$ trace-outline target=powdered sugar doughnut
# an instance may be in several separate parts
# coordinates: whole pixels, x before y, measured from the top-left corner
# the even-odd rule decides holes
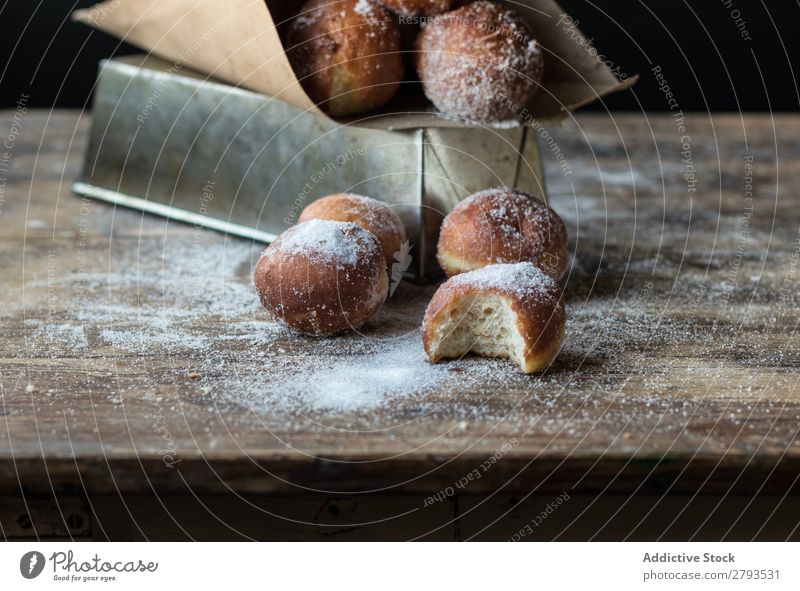
[[[532,196],[512,188],[497,188],[482,191],[469,197],[457,205],[446,217],[441,227],[437,251],[437,260],[447,275],[451,276],[470,271],[495,263],[531,262],[538,266],[546,273],[557,280],[563,278],[568,266],[568,239],[565,225],[559,216],[548,206]]]
[[[297,225],[284,232],[262,253],[255,270],[254,281],[262,303],[273,319],[299,332],[315,335],[330,334],[359,326],[378,311],[386,298],[388,290],[388,279],[383,255],[378,242],[373,234],[353,223],[322,220],[312,220]]]
[[[431,16],[443,13],[456,7],[460,2],[460,0],[377,0],[380,4],[398,14],[405,16]]]
[[[525,21],[516,13],[499,4],[481,0],[439,16],[425,24],[416,42],[416,66],[426,96],[441,112],[473,120],[491,122],[516,118],[516,113],[529,103],[539,88],[544,69],[543,54]]]
[[[400,52],[400,28],[393,15],[378,4],[365,0],[310,0],[304,4],[299,14],[291,23],[287,32],[288,56],[298,78],[311,99],[332,116],[352,115],[379,108],[391,99],[395,93],[403,76],[403,66]]]
[[[389,269],[406,239],[405,228],[398,214],[386,203],[371,198],[349,193],[342,193],[328,196],[309,204],[302,212],[299,218],[300,222],[315,219],[320,219],[350,222],[355,223],[374,234],[378,240]]]
[[[511,358],[526,374],[546,369],[558,352],[563,338],[566,319],[565,308],[558,284],[532,263],[492,265],[451,278],[440,287],[429,304],[423,322],[423,343],[429,359],[435,363],[447,359],[458,358],[469,352],[488,357]]]

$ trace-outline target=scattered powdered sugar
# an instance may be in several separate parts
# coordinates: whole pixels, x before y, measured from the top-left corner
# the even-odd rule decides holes
[[[373,3],[369,0],[358,0],[354,8],[355,12],[366,18],[376,18],[377,13],[376,8]]]
[[[466,207],[477,202],[486,201],[490,204],[489,211],[496,218],[508,217],[509,212],[509,205],[513,204],[512,212],[514,216],[521,218],[536,216],[537,220],[546,217],[547,207],[544,203],[518,190],[503,186],[481,190],[471,195],[459,203],[458,207]]]
[[[227,373],[228,377],[219,384],[216,403],[222,407],[229,404],[246,408],[256,415],[262,424],[285,433],[307,430],[309,422],[333,428],[356,429],[382,428],[410,420],[447,414],[464,418],[473,414],[482,419],[502,418],[507,409],[498,404],[496,416],[482,406],[506,386],[524,387],[536,378],[522,374],[512,362],[471,356],[438,364],[427,362],[418,329],[398,336],[381,338],[373,334],[338,337],[336,346],[328,339],[312,354],[315,345],[306,339],[298,342],[301,351],[290,354],[282,347],[262,349],[258,364],[244,364]]]
[[[392,18],[391,13],[378,3],[373,0],[358,0],[352,10],[364,19],[364,24],[363,28],[360,32],[361,35],[374,39],[380,39],[381,35],[388,33],[396,27],[390,27],[392,23]],[[376,65],[380,64],[379,60]]]
[[[292,45],[308,45],[305,49],[310,50],[330,41],[329,36],[343,38],[350,28],[354,26],[360,26],[363,30],[359,31],[361,35],[374,39],[379,39],[381,33],[387,32],[391,23],[391,15],[379,5],[369,0],[338,0],[334,2],[322,1],[314,3],[310,9],[300,13],[292,20],[288,36]],[[361,24],[356,24],[352,17],[353,12],[358,15],[364,20]]]
[[[88,350],[97,358],[117,356],[168,359],[167,368],[175,364],[175,379],[185,381],[187,360],[203,381],[202,389],[220,405],[244,406],[256,413],[261,421],[305,421],[310,414],[321,421],[354,420],[360,425],[374,425],[378,420],[372,412],[391,413],[411,408],[420,414],[439,407],[441,403],[427,398],[431,392],[441,392],[445,383],[483,384],[489,376],[514,378],[519,375],[513,363],[472,358],[439,365],[430,364],[424,354],[419,329],[423,311],[433,289],[402,284],[395,297],[362,330],[330,338],[303,337],[267,320],[250,280],[259,245],[236,241],[191,243],[170,238],[169,242],[143,240],[133,250],[124,242],[103,257],[115,261],[110,273],[93,269],[81,278],[83,288],[77,290],[72,276],[54,279],[65,293],[80,293],[80,298],[62,300],[64,322],[29,320],[30,340],[35,346],[28,354],[47,356],[85,356]],[[32,281],[28,285],[31,294],[37,288],[46,290],[48,283]]]
[[[178,238],[167,242],[142,240],[135,249],[126,241],[115,243],[103,258],[113,264],[96,261],[100,266],[78,275],[68,273],[27,283],[27,308],[33,307],[37,294],[55,290],[62,294],[55,309],[49,310],[47,319],[27,318],[26,325],[34,328],[27,334],[30,354],[52,357],[78,353],[83,355],[87,350],[106,351],[117,349],[140,354],[166,354],[193,353],[215,349],[215,338],[207,332],[208,327],[232,318],[241,319],[243,313],[253,315],[259,312],[259,300],[251,283],[251,264],[261,246],[237,240],[206,244],[203,240],[190,241]]]
[[[274,321],[254,320],[232,322],[224,325],[222,334],[218,337],[220,341],[235,342],[241,342],[251,346],[258,347],[268,345],[275,341],[276,337],[286,335],[286,328],[282,325]]]
[[[297,29],[310,27],[313,26],[320,21],[324,13],[319,7],[299,13],[292,21],[292,26]]]
[[[88,345],[88,340],[83,326],[69,322],[57,322],[52,319],[43,322],[37,319],[27,319],[26,324],[38,327],[28,335],[30,344],[34,350],[53,347],[64,348],[74,351],[84,351]]]
[[[461,248],[463,257],[473,262],[512,263],[522,261],[535,262],[553,277],[561,278],[568,263],[566,228],[561,218],[544,203],[532,196],[510,188],[501,187],[478,192],[457,205],[442,225],[441,238],[450,245],[451,252]],[[468,243],[464,238],[467,232],[472,232]],[[481,252],[492,254],[485,259]]]
[[[301,256],[350,267],[354,267],[373,252],[379,249],[377,242],[373,235],[354,223],[313,219],[297,225],[285,231],[267,252],[273,250],[277,253]]]
[[[99,334],[101,338],[115,347],[123,348],[127,351],[142,354],[147,354],[157,350],[171,350],[176,352],[190,350],[203,350],[208,348],[209,340],[201,335],[195,335],[188,332],[171,328],[168,332],[159,327],[145,324],[129,330],[102,329]]]
[[[330,215],[335,215],[337,219],[345,219],[359,225],[363,223],[376,230],[400,234],[405,232],[402,221],[390,204],[373,198],[353,193],[343,193],[326,197],[314,202],[304,211],[304,215],[309,215],[313,218],[327,219]]]
[[[402,222],[388,203],[380,201],[376,199],[356,194],[348,194],[348,196],[355,198],[356,203],[353,203],[347,211],[351,216],[361,215],[362,209],[366,210],[365,219],[370,225],[380,230],[399,232],[404,231]]]
[[[57,356],[68,360],[89,358],[88,364],[116,363],[146,367],[121,373],[114,384],[115,397],[146,396],[142,387],[174,391],[179,402],[170,413],[216,410],[233,433],[258,431],[260,422],[278,434],[326,433],[317,427],[381,429],[416,420],[430,420],[437,435],[449,421],[500,424],[521,434],[533,425],[537,434],[558,434],[565,426],[613,437],[635,408],[636,420],[658,421],[663,412],[682,416],[704,400],[702,385],[709,375],[735,383],[727,374],[739,367],[726,361],[730,355],[746,356],[747,361],[774,354],[774,348],[762,347],[770,331],[748,330],[746,339],[736,335],[741,318],[738,307],[721,307],[718,325],[697,324],[697,314],[687,313],[689,290],[672,291],[675,264],[638,251],[634,260],[614,251],[600,262],[596,251],[601,239],[582,247],[566,288],[567,329],[563,348],[552,368],[543,376],[525,376],[510,361],[469,357],[436,365],[426,362],[418,330],[422,314],[436,287],[401,284],[394,297],[360,331],[323,339],[301,337],[267,321],[251,283],[253,265],[262,246],[223,239],[208,232],[197,243],[187,236],[145,237],[135,242],[118,240],[87,259],[87,273],[78,277],[69,273],[26,283],[26,308],[31,311],[38,300],[41,319],[28,318],[25,323],[31,356]],[[522,277],[527,287],[550,279],[521,265],[497,265],[482,272],[486,284],[513,288]],[[51,316],[47,314],[47,291],[52,285],[61,295]],[[606,220],[604,209],[592,206],[590,220]],[[758,305],[747,319],[757,323]],[[187,381],[189,369],[202,377]],[[683,436],[703,438],[700,430]],[[453,280],[469,281],[469,273]],[[398,436],[414,435],[411,428]],[[677,423],[664,422],[666,430]]]
[[[93,359],[124,359],[127,365],[144,358],[148,379],[160,386],[176,387],[183,400],[204,405],[225,418],[227,428],[247,432],[263,424],[274,434],[305,434],[311,429],[382,429],[418,420],[444,426],[450,421],[502,423],[522,432],[536,420],[536,432],[557,434],[570,419],[578,428],[595,425],[597,416],[613,399],[624,406],[635,403],[645,416],[687,411],[685,404],[666,394],[679,378],[659,357],[666,348],[684,352],[707,328],[692,326],[692,319],[671,316],[659,308],[662,297],[637,298],[641,285],[628,281],[623,290],[608,295],[590,294],[594,274],[578,264],[567,290],[567,330],[563,348],[550,372],[542,376],[525,376],[510,361],[470,357],[434,365],[426,361],[418,329],[423,311],[436,287],[404,284],[373,320],[359,330],[332,338],[306,338],[266,321],[250,280],[259,245],[212,240],[199,246],[170,239],[169,243],[143,241],[136,249],[124,243],[112,252],[113,273],[102,273],[105,256],[85,279],[90,286],[75,300],[64,299],[58,314],[65,328],[53,331],[53,321],[28,321],[33,339],[48,347],[48,335],[83,348],[70,351],[65,345],[46,349],[62,357],[85,357],[88,349]],[[524,276],[527,285],[551,280],[522,264],[496,266],[483,272],[487,284],[508,287]],[[124,399],[128,390],[142,396],[140,374],[121,375],[113,396]],[[631,375],[640,381],[636,395],[624,391]],[[625,268],[606,266],[603,274],[615,277]],[[169,412],[186,412],[194,406],[183,403]],[[696,375],[682,369],[689,388]],[[202,377],[187,382],[189,369]],[[613,422],[590,428],[611,430]],[[517,405],[529,410],[514,415]],[[455,281],[466,281],[469,275],[459,275]]]

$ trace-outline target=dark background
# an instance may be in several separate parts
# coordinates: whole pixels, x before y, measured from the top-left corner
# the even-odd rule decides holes
[[[750,111],[797,111],[800,98],[791,60],[800,57],[800,33],[797,28],[800,6],[797,0],[733,0],[729,8],[723,0],[686,1],[682,0],[561,0],[560,5],[577,20],[584,33],[594,41],[599,50],[626,73],[643,75],[635,91],[614,96],[590,108],[626,110],[665,110],[667,106],[651,75],[652,65],[660,64],[683,110]],[[89,96],[100,58],[137,51],[111,37],[70,21],[68,15],[74,8],[88,6],[95,2],[51,0],[8,0],[0,6],[0,55],[4,56],[0,81],[0,108],[13,106],[23,91],[30,95],[28,106],[84,107]],[[743,40],[730,11],[738,10],[753,40]]]

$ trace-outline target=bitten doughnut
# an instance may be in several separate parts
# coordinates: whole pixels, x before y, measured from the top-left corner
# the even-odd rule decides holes
[[[510,358],[524,373],[534,373],[546,369],[558,353],[563,337],[566,319],[565,310],[560,288],[556,282],[531,263],[493,265],[451,278],[438,289],[428,307],[423,320],[423,341],[426,354],[434,364],[446,359],[458,358],[469,352],[488,357]]]
[[[332,116],[352,115],[379,108],[393,97],[403,76],[403,66],[400,51],[400,29],[392,14],[378,4],[364,0],[310,0],[304,4],[299,14],[291,23],[287,32],[288,56],[298,78],[311,99]]]
[[[398,14],[405,16],[431,16],[440,14],[452,9],[460,3],[460,0],[377,0],[380,4]]]
[[[388,267],[391,268],[396,253],[399,253],[406,238],[405,228],[398,214],[386,203],[371,198],[348,193],[341,193],[328,196],[313,202],[304,209],[299,218],[299,222],[315,219],[321,219],[355,223],[374,234],[378,240]]]
[[[516,119],[518,114],[531,100],[539,88],[545,67],[541,49],[524,20],[516,13],[500,4],[481,0],[439,16],[425,24],[416,41],[416,66],[425,94],[440,112],[478,121],[493,122]]]
[[[437,250],[437,260],[447,276],[451,276],[470,271],[495,263],[532,262],[556,280],[560,280],[566,272],[568,265],[568,239],[565,225],[559,216],[549,207],[534,197],[512,188],[496,188],[482,191],[471,196],[457,205],[446,217],[442,224]]]
[[[273,319],[298,332],[314,335],[332,334],[348,328],[358,327],[377,312],[385,300],[388,292],[388,280],[382,252],[375,236],[354,223],[320,220],[312,220],[297,225],[285,231],[263,252],[256,266],[254,280],[261,302]]]

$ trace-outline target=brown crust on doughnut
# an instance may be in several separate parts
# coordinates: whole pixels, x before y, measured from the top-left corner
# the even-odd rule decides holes
[[[544,65],[542,51],[524,20],[513,11],[497,3],[480,0],[440,16],[425,24],[416,41],[416,66],[425,94],[438,110],[448,114],[473,120],[489,122],[516,119],[523,108],[527,106],[538,90],[543,75]]]
[[[432,16],[444,13],[460,5],[461,0],[378,0],[379,4],[396,13],[405,16]]]
[[[350,328],[357,328],[377,312],[385,300],[388,292],[388,280],[383,256],[375,236],[356,224],[323,220],[312,220],[293,227],[284,232],[264,251],[256,266],[254,281],[262,304],[273,319],[298,332],[314,335],[332,334]]]
[[[512,188],[496,188],[476,193],[460,203],[449,213],[442,224],[437,250],[437,260],[448,277],[496,263],[532,262],[556,280],[562,280],[568,266],[568,239],[565,225],[559,216],[549,207],[534,197]]]
[[[310,0],[304,4],[299,14],[291,23],[287,34],[288,56],[298,78],[311,99],[332,116],[352,115],[376,109],[388,102],[395,93],[403,76],[403,66],[400,52],[400,33],[399,26],[390,12],[379,5],[365,0]]]
[[[511,265],[495,265],[451,278],[439,287],[426,310],[422,327],[424,348],[431,362],[437,363],[446,358],[434,347],[441,337],[438,331],[447,317],[462,306],[468,306],[477,297],[491,295],[502,297],[508,301],[516,319],[516,326],[525,342],[524,359],[519,367],[526,373],[534,373],[547,368],[558,352],[565,332],[566,314],[561,289],[557,283],[529,262]]]
[[[379,241],[387,266],[391,269],[396,253],[400,252],[402,246],[406,239],[405,228],[398,214],[386,203],[371,198],[348,193],[342,193],[327,196],[311,203],[302,212],[298,221],[302,222],[313,219],[321,219],[355,223],[373,233]]]

